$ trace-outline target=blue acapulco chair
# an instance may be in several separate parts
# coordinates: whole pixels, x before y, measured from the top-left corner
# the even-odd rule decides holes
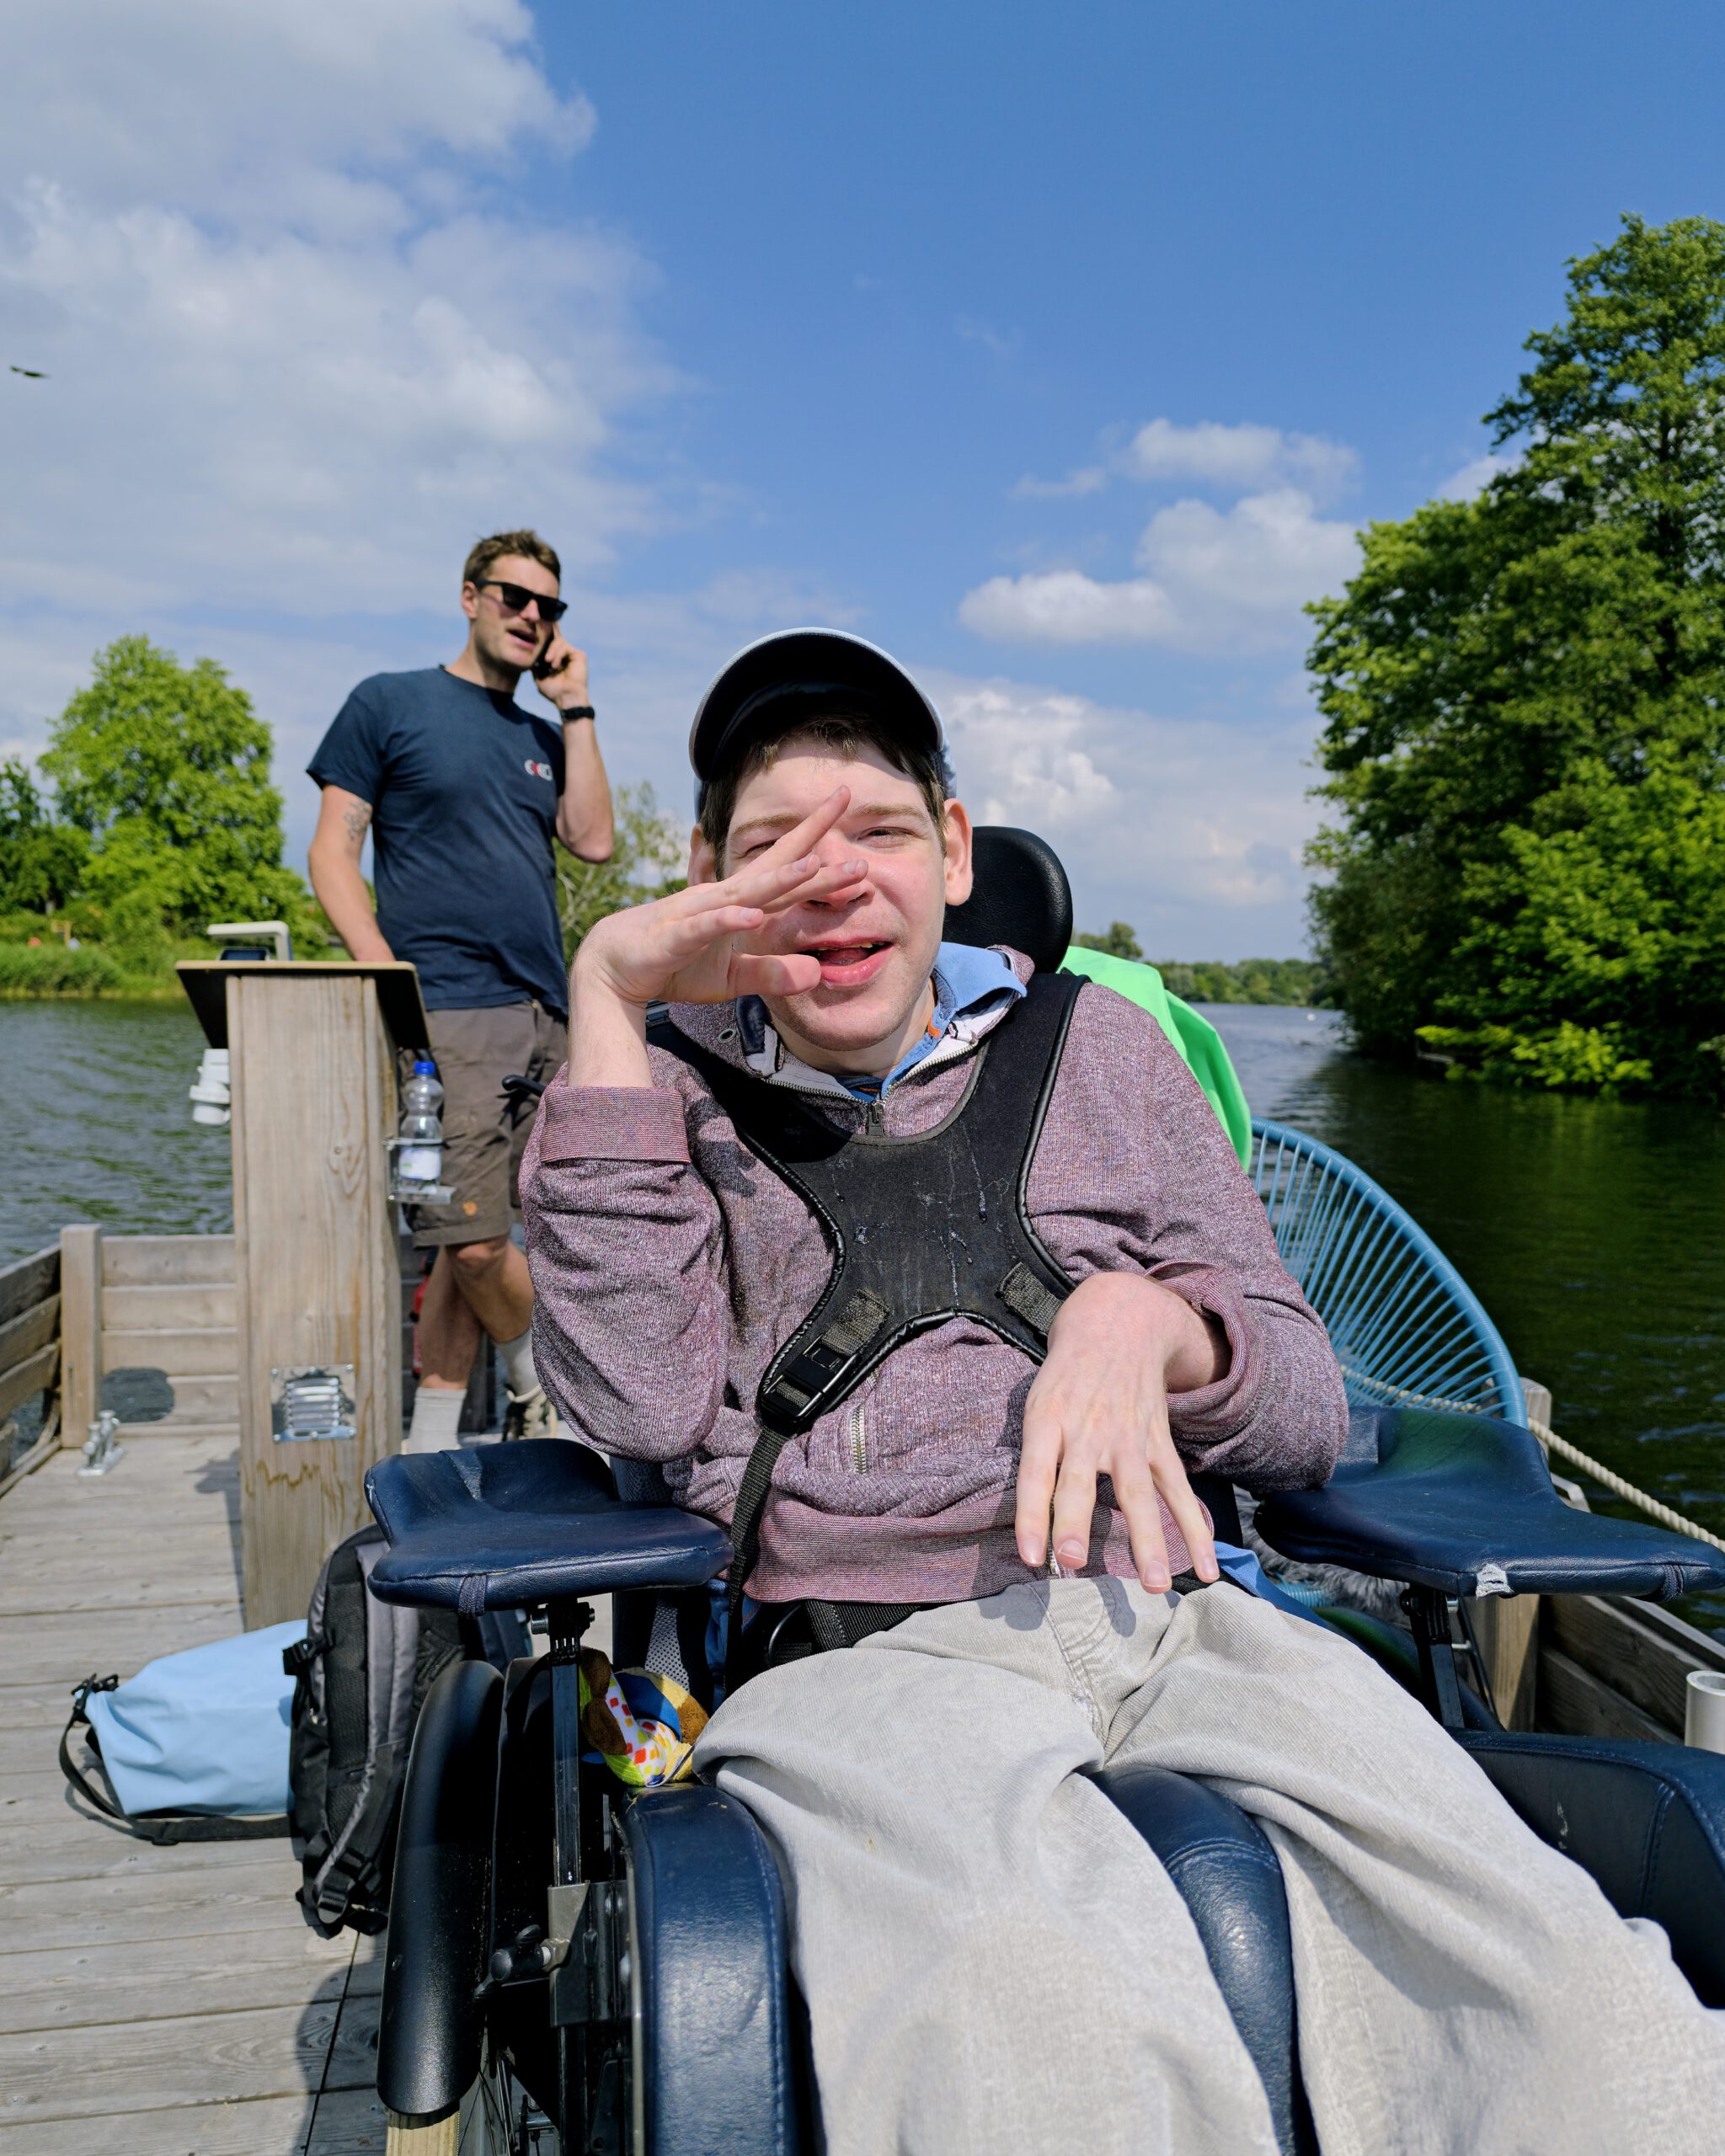
[[[1354,1408],[1419,1405],[1485,1415],[1520,1426],[1527,1421],[1522,1387],[1508,1349],[1477,1298],[1423,1230],[1391,1197],[1348,1158],[1307,1134],[1256,1117],[1249,1174],[1265,1206],[1282,1261],[1327,1328]]]

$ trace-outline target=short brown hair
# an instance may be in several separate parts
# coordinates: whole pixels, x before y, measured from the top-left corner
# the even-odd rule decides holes
[[[532,529],[522,529],[494,534],[477,541],[467,556],[462,574],[462,583],[478,584],[488,578],[494,564],[502,558],[513,557],[531,560],[547,569],[561,582],[560,560],[555,550]]]
[[[736,760],[713,777],[702,790],[698,809],[700,830],[721,862],[740,792],[748,778],[772,766],[784,747],[792,741],[811,741],[839,758],[854,758],[861,749],[871,749],[917,784],[937,832],[943,829],[943,809],[950,791],[943,759],[905,743],[885,722],[868,714],[836,712],[812,718],[800,716],[787,721],[782,730],[765,733],[751,742]]]

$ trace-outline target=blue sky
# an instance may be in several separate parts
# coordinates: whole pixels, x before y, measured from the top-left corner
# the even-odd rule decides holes
[[[950,721],[962,788],[979,812],[1042,829],[1068,859],[1084,923],[1132,921],[1155,955],[1233,957],[1300,949],[1311,720],[1300,603],[1347,576],[1357,525],[1480,479],[1483,411],[1514,380],[1522,338],[1561,311],[1563,259],[1610,237],[1620,213],[1725,215],[1717,120],[1725,20],[1701,6],[1076,5],[660,3],[633,10],[491,0],[84,0],[15,26],[0,103],[0,360],[46,369],[45,382],[0,375],[0,744],[29,753],[101,643],[134,627],[227,664],[276,726],[291,853],[301,860],[315,806],[302,763],[345,688],[365,674],[451,655],[459,558],[478,531],[527,518],[562,547],[614,773],[686,806],[681,741],[699,688],[734,645],[772,626],[824,617],[874,636],[925,675]]]

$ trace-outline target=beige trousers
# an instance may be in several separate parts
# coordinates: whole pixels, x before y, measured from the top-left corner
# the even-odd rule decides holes
[[[1145,1761],[1198,1776],[1261,1821],[1282,1863],[1292,1924],[1302,2068],[1324,2156],[1711,2156],[1725,2145],[1725,2017],[1701,2009],[1654,1926],[1620,1920],[1588,1876],[1525,1828],[1461,1749],[1356,1647],[1226,1585],[1164,1598],[1120,1581],[1057,1580],[921,1614],[857,1647],[764,1673],[723,1705],[697,1748],[697,1770],[749,1806],[775,1846],[788,1886],[795,1969],[811,2009],[815,2064],[831,2156],[1275,2156],[1268,2105],[1179,1894],[1147,1846],[1086,1775],[1106,1762]]]

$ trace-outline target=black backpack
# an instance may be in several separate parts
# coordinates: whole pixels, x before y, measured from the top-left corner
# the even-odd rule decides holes
[[[424,1697],[440,1673],[454,1660],[487,1658],[500,1668],[531,1649],[525,1626],[514,1613],[485,1613],[478,1619],[383,1603],[369,1592],[369,1573],[387,1545],[382,1529],[370,1525],[349,1536],[328,1556],[312,1593],[305,1640],[284,1652],[284,1668],[294,1678],[290,1759],[292,1833],[304,1874],[297,1897],[310,1925],[326,1937],[347,1926],[364,1934],[379,1933],[387,1924],[398,1820],[412,1734]]]

